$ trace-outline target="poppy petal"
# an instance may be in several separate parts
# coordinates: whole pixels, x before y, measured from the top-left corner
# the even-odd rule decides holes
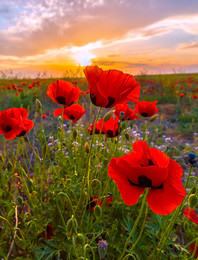
[[[63,108],[58,109],[54,110],[54,117],[55,117],[62,114]]]
[[[112,158],[109,165],[108,175],[116,182],[122,198],[126,205],[133,205],[138,202],[139,198],[140,195],[144,192],[145,188],[138,187],[131,185],[126,176],[122,176],[125,175],[124,169],[119,165],[117,164],[116,159],[117,158]]]
[[[163,184],[163,188],[161,189],[151,189],[149,192],[147,199],[148,205],[150,206],[151,210],[155,212],[157,214],[163,215],[167,215],[174,211],[176,207],[180,205],[184,198],[186,194],[181,181],[182,170],[181,166],[174,161],[174,160],[170,159],[169,165],[168,168],[168,176],[166,180]]]

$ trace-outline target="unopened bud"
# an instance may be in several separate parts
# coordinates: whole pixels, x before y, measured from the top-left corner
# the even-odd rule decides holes
[[[113,111],[112,109],[110,112],[109,110],[108,114],[107,112],[103,118],[104,123],[105,122],[109,120],[110,120],[110,119],[112,116],[114,112]]]
[[[76,140],[77,135],[77,131],[75,129],[73,132],[73,139]]]
[[[108,245],[106,241],[107,240],[100,240],[98,243],[98,249],[99,255],[101,259],[104,259],[107,253],[107,249]]]
[[[66,227],[66,231],[68,239],[69,239],[77,233],[77,222],[73,215],[72,216],[68,221]]]
[[[189,224],[186,220],[186,222],[184,222],[184,230],[187,231],[189,230]]]
[[[89,143],[87,142],[85,142],[85,152],[88,153],[89,153],[90,149],[89,147]]]
[[[94,213],[96,218],[99,219],[102,217],[102,210],[100,206],[98,205],[96,205],[94,209]]]
[[[152,122],[156,120],[158,116],[158,114],[153,115],[150,119],[149,122]]]
[[[29,140],[27,136],[24,136],[24,141],[27,143],[29,143]]]
[[[20,206],[22,206],[23,202],[23,200],[21,196],[20,195],[17,199]]]
[[[40,101],[38,100],[40,99],[36,99],[36,108],[39,112],[42,108],[42,105]]]
[[[3,164],[4,163],[4,159],[1,153],[0,156],[0,164]]]
[[[198,203],[198,199],[196,195],[195,194],[191,194],[189,197],[189,202],[188,200],[189,204],[189,208],[191,209],[194,209],[197,205]]]
[[[128,133],[125,133],[125,137],[127,140],[128,142],[130,137]]]
[[[7,165],[7,169],[10,173],[12,171],[13,167],[12,163],[9,161],[8,161]]]
[[[85,238],[83,234],[78,233],[76,237],[76,242],[81,245],[84,245],[85,243]]]
[[[119,119],[122,121],[124,119],[125,113],[126,112],[121,111],[119,115]]]

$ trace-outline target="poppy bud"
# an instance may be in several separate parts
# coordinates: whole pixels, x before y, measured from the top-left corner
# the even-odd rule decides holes
[[[121,111],[119,115],[119,119],[122,121],[124,117],[125,113],[126,112]]]
[[[29,140],[26,135],[24,138],[24,141],[27,143],[29,143]]]
[[[8,213],[7,217],[9,218],[14,216],[15,212],[15,208],[12,208]]]
[[[58,120],[62,125],[62,116],[60,116],[59,115]]]
[[[21,196],[20,195],[17,199],[20,206],[21,205],[22,207],[23,201],[23,200]]]
[[[94,214],[97,219],[100,219],[102,216],[102,210],[100,206],[98,205],[96,205],[94,209]]]
[[[85,243],[85,238],[83,234],[78,233],[76,238],[76,242],[81,245],[84,245]]]
[[[38,100],[40,99],[36,99],[36,109],[39,111],[41,111],[42,107],[42,105],[40,101]]]
[[[4,163],[4,159],[1,153],[0,156],[0,164],[3,164]]]
[[[105,122],[109,120],[112,116],[114,112],[112,109],[111,111],[107,112],[104,117],[103,120],[103,122]]]
[[[189,224],[186,220],[186,222],[184,222],[184,230],[187,231],[189,230]]]
[[[129,140],[129,134],[127,133],[125,133],[125,137],[127,140],[128,142]]]
[[[66,231],[68,239],[69,239],[77,233],[77,222],[73,215],[72,216],[68,221],[66,227]]]
[[[89,153],[89,149],[90,151],[89,147],[89,143],[87,142],[85,142],[85,152],[88,153]]]
[[[100,258],[100,259],[104,259],[107,253],[107,249],[108,245],[106,241],[107,240],[100,240],[98,243],[98,250]]]
[[[9,161],[8,160],[7,167],[8,172],[11,172],[13,168],[13,166],[11,162]]]
[[[61,133],[62,131],[62,130],[59,126],[57,129],[57,132]]]
[[[194,209],[197,205],[198,203],[198,199],[196,195],[195,194],[191,194],[189,197],[188,203],[189,201],[189,207],[190,209]]]
[[[150,119],[149,122],[152,122],[156,120],[158,116],[158,114],[153,115]]]
[[[73,139],[76,140],[77,135],[77,131],[75,129],[73,132]]]

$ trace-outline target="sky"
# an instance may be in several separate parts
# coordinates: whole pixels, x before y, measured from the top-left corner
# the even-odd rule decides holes
[[[75,0],[0,0],[0,72],[7,72],[11,71],[15,74],[26,76],[34,76],[40,74],[59,76],[70,73],[77,73],[79,66],[96,65],[105,69],[116,69],[136,75],[143,74],[188,73],[198,72],[198,0]]]

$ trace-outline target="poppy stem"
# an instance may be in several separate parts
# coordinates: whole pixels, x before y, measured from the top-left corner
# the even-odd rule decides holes
[[[181,204],[180,205],[174,212],[170,222],[164,233],[162,233],[160,241],[157,247],[155,248],[150,256],[150,259],[153,259],[154,256],[157,257],[165,245],[166,242],[172,230],[173,225],[174,225],[177,218],[180,212],[183,208],[190,195],[192,192],[198,181],[198,179],[197,179],[192,186],[188,194]]]
[[[146,138],[147,124],[147,123],[146,119],[144,119],[143,132],[143,139],[145,142]]]
[[[149,188],[144,189],[146,190],[143,197],[141,206],[138,217],[137,218],[129,235],[124,245],[123,251],[121,255],[118,260],[124,259],[123,258],[125,253],[128,245],[129,241],[131,238],[135,230],[135,229],[137,226],[142,215],[146,201],[147,196],[149,191]]]
[[[145,215],[144,220],[142,225],[141,230],[137,239],[133,245],[130,251],[131,254],[132,252],[138,243],[142,235],[145,225],[148,211],[148,204],[146,203]]]
[[[191,175],[192,169],[193,171],[193,166],[191,164],[190,168],[186,182],[184,186],[185,190],[186,189]]]
[[[99,118],[102,108],[100,107],[95,121],[93,130],[92,135],[90,147],[87,160],[87,165],[86,169],[87,177],[87,182],[88,192],[87,190],[88,195],[86,200],[86,204],[88,203],[89,197],[89,186],[90,174],[91,156],[93,143],[95,134],[95,130],[97,122],[97,121]],[[84,190],[84,187],[86,182],[86,178],[84,178],[83,181],[81,190],[79,200],[77,205],[76,208],[75,212],[77,212],[77,211],[79,207],[82,203],[82,199]],[[83,220],[86,209],[86,206],[82,214],[81,223]]]

